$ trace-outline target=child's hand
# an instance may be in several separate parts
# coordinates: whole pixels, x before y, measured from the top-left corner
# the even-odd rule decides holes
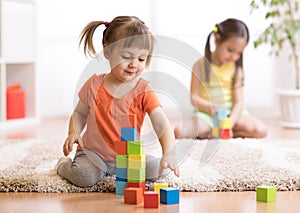
[[[65,141],[64,145],[63,146],[63,152],[65,156],[68,156],[70,152],[71,152],[73,148],[73,144],[76,143],[78,143],[78,139],[74,136],[68,136],[68,137]]]
[[[164,155],[161,160],[160,163],[159,173],[159,177],[161,177],[163,175],[163,171],[164,169],[168,169],[172,170],[177,177],[179,177],[180,174],[179,169],[177,165],[177,163],[174,155],[168,154],[166,155]]]

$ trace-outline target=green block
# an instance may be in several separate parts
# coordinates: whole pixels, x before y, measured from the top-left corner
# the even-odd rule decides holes
[[[128,169],[128,173],[127,176],[128,182],[144,182],[145,180],[145,169]]]
[[[127,154],[129,155],[133,155],[144,154],[144,150],[143,143],[140,141],[128,141],[127,144]]]
[[[127,168],[128,166],[128,155],[116,155],[116,168]]]
[[[276,187],[272,186],[258,186],[256,189],[256,200],[260,202],[272,202],[276,201]]]

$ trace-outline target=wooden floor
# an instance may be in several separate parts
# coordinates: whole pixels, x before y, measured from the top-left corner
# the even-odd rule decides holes
[[[0,212],[53,212],[57,213],[62,212],[128,212],[168,212],[172,213],[181,212],[209,212],[213,213],[218,212],[226,213],[227,212],[238,212],[245,213],[262,212],[279,213],[300,212],[300,191],[288,192],[277,192],[277,202],[269,203],[256,202],[256,196],[253,190],[248,192],[217,192],[213,193],[209,192],[201,193],[185,192],[181,192],[180,197],[180,204],[176,205],[166,205],[160,204],[159,209],[144,209],[142,204],[138,205],[125,205],[123,201],[123,196],[117,195],[113,193],[18,193],[0,193]],[[39,138],[43,139],[48,138],[64,140],[67,132],[67,118],[59,118],[53,119],[45,120],[38,124],[34,125],[11,129],[0,129],[0,139],[11,138]],[[289,138],[300,139],[300,129],[287,129],[280,127],[278,118],[263,118],[265,123],[269,126],[269,131],[268,138],[280,138],[285,139]]]

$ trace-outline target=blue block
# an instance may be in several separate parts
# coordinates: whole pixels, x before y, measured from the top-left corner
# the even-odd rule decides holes
[[[136,141],[137,139],[137,128],[121,128],[121,141]]]
[[[116,194],[119,195],[124,195],[124,189],[127,188],[128,184],[127,182],[117,181],[116,182]]]
[[[125,179],[127,180],[127,175],[128,171],[127,173],[128,169],[126,168],[116,168],[116,178],[118,178],[118,180]]]
[[[128,180],[129,179],[121,178],[116,176],[116,181],[123,182],[127,182]]]
[[[219,127],[219,121],[218,117],[214,117],[213,122],[213,126],[217,127],[218,125]]]
[[[225,108],[220,108],[218,109],[217,110],[217,117],[220,121],[220,119],[224,119],[227,118],[227,109]]]
[[[160,188],[160,203],[167,204],[178,204],[179,202],[179,196],[180,192],[179,189],[175,188]]]

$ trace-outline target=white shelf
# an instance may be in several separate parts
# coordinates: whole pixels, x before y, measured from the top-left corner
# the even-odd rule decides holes
[[[36,34],[35,24],[36,20],[35,7],[35,0],[0,0],[0,128],[9,127],[14,127],[38,122],[37,103],[36,80],[36,64],[35,57],[36,48],[35,44],[36,40],[35,34]],[[7,114],[6,103],[6,89],[8,85],[19,83],[25,91],[25,117],[23,118],[7,119],[6,112]]]

